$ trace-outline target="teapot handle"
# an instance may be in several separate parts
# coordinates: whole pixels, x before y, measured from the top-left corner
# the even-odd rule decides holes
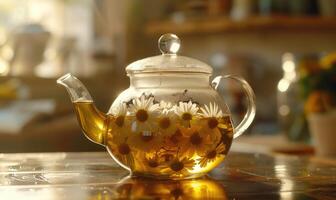
[[[235,129],[235,132],[233,137],[236,138],[241,135],[242,135],[245,130],[250,126],[254,118],[256,113],[255,96],[255,95],[252,89],[248,83],[242,78],[237,76],[229,75],[225,75],[227,76],[218,76],[213,79],[212,84],[213,88],[216,89],[222,79],[231,79],[236,81],[239,82],[243,89],[248,101],[247,100],[248,105],[246,114],[245,114],[243,119]]]

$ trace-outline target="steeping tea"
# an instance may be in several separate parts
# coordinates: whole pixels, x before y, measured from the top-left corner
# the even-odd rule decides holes
[[[176,106],[166,102],[157,103],[153,103],[155,98],[142,96],[138,99],[133,100],[131,104],[122,103],[109,114],[102,125],[102,117],[92,102],[75,102],[76,112],[81,122],[84,132],[95,132],[89,127],[96,127],[94,130],[104,132],[95,135],[104,135],[104,140],[110,152],[120,164],[129,169],[135,174],[165,178],[179,178],[192,175],[196,172],[202,174],[207,172],[212,169],[224,159],[230,147],[233,136],[233,130],[229,115],[225,117],[215,102],[200,108],[197,104],[190,102],[180,102]],[[86,119],[79,116],[85,113]]]

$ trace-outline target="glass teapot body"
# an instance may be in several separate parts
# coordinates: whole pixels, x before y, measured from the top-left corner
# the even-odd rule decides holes
[[[179,74],[167,74],[163,76],[159,74],[147,74],[140,77],[131,77],[131,87],[118,96],[109,111],[109,125],[107,133],[106,144],[109,151],[119,164],[136,174],[165,178],[180,178],[200,176],[217,166],[223,160],[231,145],[233,136],[233,129],[229,111],[223,100],[209,84],[209,76],[205,75]]]
[[[210,83],[211,68],[202,62],[185,57],[177,57],[169,52],[164,55],[141,60],[131,64],[126,69],[130,78],[130,87],[117,97],[106,114],[101,112],[96,108],[90,95],[82,83],[75,77],[70,74],[65,75],[57,80],[58,84],[65,86],[74,104],[75,110],[82,129],[86,136],[91,140],[106,147],[110,154],[118,164],[128,170],[134,175],[165,179],[173,179],[194,178],[204,175],[224,160],[230,148],[233,138],[241,135],[251,123],[255,115],[254,94],[249,85],[242,79],[232,76],[218,76]],[[223,78],[230,78],[239,82],[245,92],[248,101],[247,112],[242,121],[237,127],[233,128],[229,110],[223,98],[215,90]],[[168,47],[164,46],[165,38],[159,42],[160,49],[173,51],[179,49],[171,43],[179,38],[168,36]]]

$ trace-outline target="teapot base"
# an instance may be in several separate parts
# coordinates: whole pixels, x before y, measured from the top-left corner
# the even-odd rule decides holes
[[[168,175],[163,174],[159,175],[160,174],[154,174],[139,172],[131,172],[131,177],[138,178],[145,178],[161,180],[181,180],[192,179],[199,178],[205,176],[207,176],[207,173],[203,173],[193,174],[181,176],[174,176],[167,174]]]

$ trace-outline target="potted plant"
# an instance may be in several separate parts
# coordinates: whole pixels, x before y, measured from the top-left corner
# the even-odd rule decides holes
[[[307,117],[310,131],[315,147],[317,155],[326,156],[336,156],[336,100],[336,52],[334,52],[321,57],[318,61],[314,62],[304,63],[300,64],[300,78],[299,82],[303,96],[305,100],[305,113]]]

